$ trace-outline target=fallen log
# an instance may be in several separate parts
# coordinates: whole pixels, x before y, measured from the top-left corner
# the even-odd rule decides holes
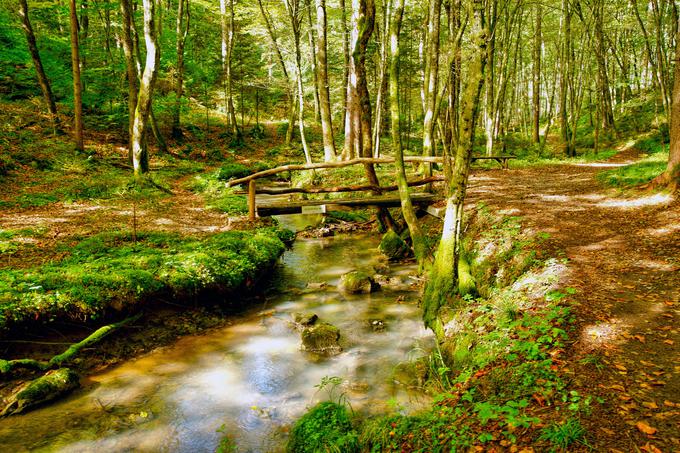
[[[53,357],[48,361],[41,361],[30,359],[0,360],[0,375],[9,373],[18,369],[27,369],[39,371],[45,371],[53,368],[57,368],[67,361],[71,359],[76,355],[84,348],[93,345],[120,328],[128,324],[137,320],[141,317],[141,313],[125,319],[119,322],[101,327],[83,340],[70,346],[66,351]]]

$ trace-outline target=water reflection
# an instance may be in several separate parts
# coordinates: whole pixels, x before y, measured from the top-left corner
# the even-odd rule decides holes
[[[334,287],[342,273],[354,268],[376,265],[376,238],[367,236],[345,238],[300,240],[283,258],[283,264],[275,280],[280,290],[267,299],[266,307],[254,310],[240,323],[205,335],[183,338],[171,347],[164,348],[91,378],[93,385],[66,400],[39,410],[0,421],[0,443],[6,451],[118,452],[131,451],[155,451],[190,452],[214,450],[222,434],[216,432],[221,426],[238,441],[239,451],[277,451],[280,447],[282,426],[289,424],[320,396],[315,386],[326,376],[339,376],[355,410],[374,412],[384,409],[386,400],[393,399],[409,409],[418,405],[406,389],[394,383],[392,373],[393,367],[431,339],[421,325],[415,302],[418,294],[385,290],[371,295],[347,296],[339,294]],[[338,327],[342,334],[343,354],[330,358],[321,358],[299,351],[299,335],[290,324],[292,314],[298,311],[312,311]],[[302,290],[310,283],[327,282],[327,289]],[[408,275],[414,268],[396,266],[392,274]],[[370,323],[371,319],[380,319],[386,328],[375,332]]]

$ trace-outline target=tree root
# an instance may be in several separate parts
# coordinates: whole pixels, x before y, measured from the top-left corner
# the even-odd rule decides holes
[[[72,344],[66,351],[53,357],[48,361],[41,361],[30,359],[0,360],[0,375],[5,375],[17,369],[27,369],[39,371],[44,371],[59,367],[64,363],[75,357],[81,350],[98,342],[110,334],[129,323],[136,321],[141,317],[141,313],[125,319],[119,322],[101,327],[83,340],[77,343]]]

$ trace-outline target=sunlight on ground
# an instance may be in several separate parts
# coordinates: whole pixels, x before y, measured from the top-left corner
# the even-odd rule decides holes
[[[638,260],[637,263],[638,266],[663,271],[670,272],[676,270],[676,266],[665,262],[650,260]]]
[[[647,206],[654,206],[668,204],[673,201],[673,197],[668,194],[656,194],[645,197],[629,199],[619,199],[604,201],[597,204],[598,207],[606,207],[621,208],[625,209],[642,207]]]
[[[671,234],[678,232],[680,232],[680,223],[673,225],[669,225],[664,227],[648,230],[648,233],[654,236],[659,236]]]
[[[605,168],[613,168],[622,167],[630,165],[634,161],[626,161],[628,162],[618,163],[601,162],[581,163],[575,164],[575,166],[582,167]]]
[[[586,326],[582,332],[581,342],[586,348],[587,351],[607,344],[613,344],[616,339],[621,335],[622,325],[616,321],[612,321],[612,322]]]

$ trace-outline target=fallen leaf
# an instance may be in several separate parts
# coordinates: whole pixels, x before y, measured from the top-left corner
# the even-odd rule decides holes
[[[625,391],[625,388],[621,385],[615,384],[609,387],[612,388],[610,389],[617,390],[623,392]]]
[[[652,427],[644,422],[641,421],[636,423],[636,427],[642,432],[646,434],[651,435],[655,434],[657,431],[657,429]]]
[[[665,407],[666,406],[671,407],[675,407],[676,405],[676,404],[670,401],[666,400],[664,402]]]
[[[649,453],[661,453],[663,452],[653,445],[649,443],[647,443],[647,444],[640,448],[643,451],[645,451]]]
[[[657,365],[651,362],[646,361],[642,360],[641,359],[640,363],[645,366],[650,367],[656,367]]]
[[[621,371],[626,372],[627,372],[627,368],[624,366],[619,364],[615,364],[615,368],[616,368]]]
[[[607,434],[607,435],[614,436],[616,434],[613,430],[601,427],[600,430]]]
[[[649,409],[657,409],[660,407],[654,402],[641,402],[642,406]]]
[[[645,343],[646,341],[645,337],[641,335],[636,335],[633,337],[642,343]]]
[[[669,345],[674,345],[674,341],[669,339],[665,340],[664,339],[664,343],[668,344]]]

